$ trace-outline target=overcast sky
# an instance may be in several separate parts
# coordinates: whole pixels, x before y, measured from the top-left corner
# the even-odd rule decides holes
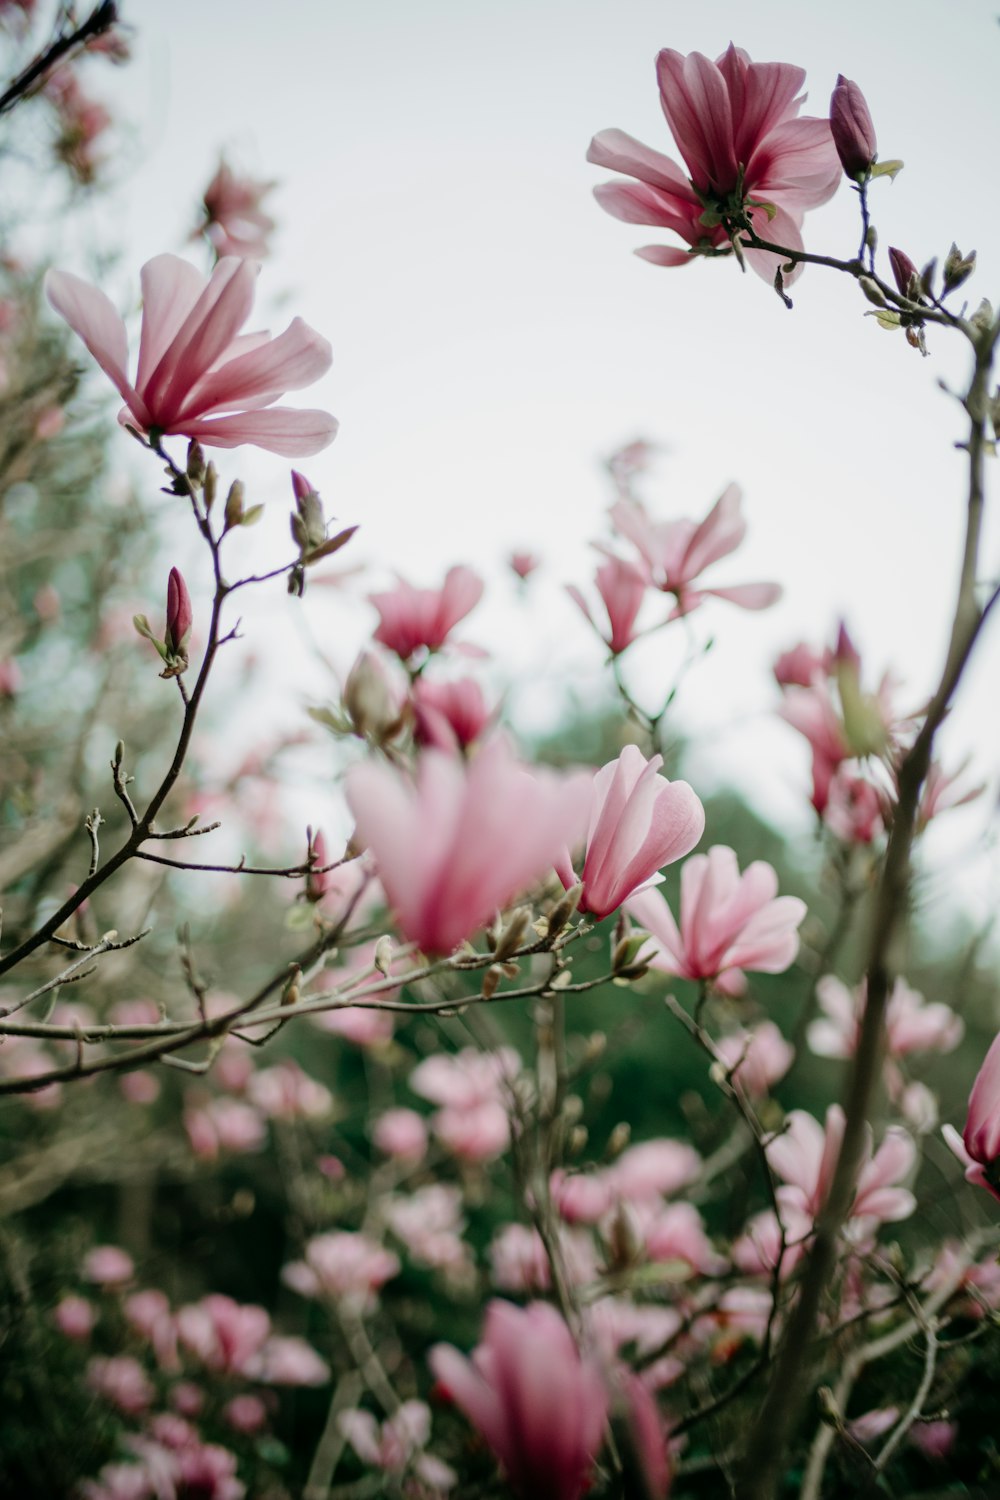
[[[825,113],[838,71],[863,86],[877,127],[881,156],[906,160],[898,181],[872,187],[881,244],[904,247],[919,264],[956,242],[981,256],[971,296],[1000,294],[995,154],[1000,25],[987,0],[845,0],[833,7],[794,0],[676,5],[649,0],[289,0],[274,8],[232,0],[124,0],[123,14],[135,27],[133,65],[89,75],[125,118],[115,170],[121,184],[110,215],[123,253],[114,285],[123,301],[145,258],[180,247],[221,147],[234,162],[281,183],[272,200],[281,228],[260,294],[274,325],[299,312],[333,342],[332,374],[302,401],[330,406],[343,424],[335,445],[305,467],[339,516],[362,523],[355,559],[432,584],[451,562],[470,562],[489,576],[492,596],[466,633],[500,653],[499,677],[536,665],[543,685],[523,706],[535,716],[566,682],[593,683],[601,655],[560,590],[563,582],[589,583],[609,497],[600,458],[640,434],[666,448],[644,493],[657,514],[700,517],[730,479],[744,488],[749,541],[710,578],[721,583],[776,577],[786,587],[784,602],[763,616],[719,605],[697,619],[718,645],[679,701],[706,779],[734,777],[770,815],[802,826],[808,759],[796,735],[766,718],[778,699],[766,675],[776,652],[804,637],[822,642],[846,614],[873,676],[892,665],[914,707],[934,683],[952,600],[963,513],[960,413],[936,383],[962,378],[964,351],[932,330],[928,360],[878,328],[849,279],[808,269],[787,312],[765,283],[726,262],[659,270],[630,254],[657,234],[613,221],[592,201],[591,187],[607,177],[584,160],[591,134],[614,125],[672,154],[657,95],[653,59],[662,46],[717,55],[731,39],[757,59],[795,62],[807,69],[808,112]],[[996,773],[998,639],[993,635],[946,736],[951,760],[977,735],[979,771]],[[311,631],[343,668],[372,620],[369,609],[313,591]],[[244,454],[224,462],[277,504],[255,547],[284,546],[287,464]],[[808,247],[847,256],[857,247],[856,200],[847,186],[805,222]],[[538,600],[517,613],[501,559],[515,546],[544,557]],[[672,677],[675,647],[662,635],[633,670],[651,705]],[[973,838],[978,825],[970,815],[954,838]]]

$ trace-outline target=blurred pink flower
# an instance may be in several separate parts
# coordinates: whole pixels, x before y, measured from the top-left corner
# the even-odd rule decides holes
[[[594,619],[585,597],[575,585],[567,585],[567,592],[596,630],[612,655],[619,655],[638,638],[635,622],[646,594],[649,580],[643,570],[633,563],[610,554],[607,559],[597,570],[595,582],[608,616],[609,628],[606,634]]]
[[[597,1224],[610,1209],[614,1201],[612,1186],[605,1174],[598,1172],[578,1172],[570,1174],[559,1168],[550,1178],[550,1195],[554,1206],[562,1219],[568,1223]]]
[[[957,1422],[943,1419],[915,1423],[909,1431],[908,1440],[927,1458],[935,1462],[942,1463],[947,1460],[957,1440],[959,1429]]]
[[[753,861],[741,875],[735,852],[724,846],[714,846],[705,854],[688,859],[681,871],[680,929],[663,897],[655,891],[640,892],[626,903],[629,912],[660,946],[649,962],[650,966],[671,975],[697,981],[711,980],[723,993],[740,994],[745,987],[744,969],[769,973],[784,972],[795,959],[799,942],[796,930],[806,914],[806,904],[798,898],[777,896],[777,875],[767,862]]]
[[[251,1375],[255,1369],[261,1348],[270,1331],[270,1316],[263,1307],[251,1304],[241,1304],[223,1294],[209,1294],[196,1303],[181,1307],[176,1314],[175,1322],[180,1342],[210,1370],[221,1373]]]
[[[402,934],[429,954],[448,954],[490,921],[496,911],[548,872],[566,844],[574,842],[587,807],[587,778],[530,769],[516,761],[505,741],[497,739],[485,745],[469,764],[436,750],[425,751],[419,759],[415,784],[393,767],[369,764],[354,767],[347,775],[347,799],[357,824],[358,839],[370,848]]]
[[[66,1295],[57,1304],[52,1315],[55,1325],[64,1336],[79,1342],[87,1342],[97,1321],[98,1314],[93,1304],[85,1298],[75,1295]]]
[[[247,1083],[247,1097],[268,1118],[286,1121],[324,1118],[332,1112],[334,1105],[333,1096],[325,1086],[309,1076],[292,1059],[285,1059],[274,1066],[252,1074]]]
[[[192,238],[204,231],[219,257],[234,256],[262,259],[269,253],[269,238],[275,227],[275,220],[262,209],[263,200],[276,186],[275,182],[255,179],[245,174],[236,173],[223,158],[205,191],[203,201],[204,221]]]
[[[795,1055],[795,1049],[784,1037],[774,1021],[765,1020],[749,1030],[740,1028],[720,1038],[716,1043],[716,1050],[725,1067],[732,1070],[732,1075],[750,1098],[764,1098],[774,1083],[781,1079],[790,1067]]]
[[[249,1104],[235,1099],[218,1097],[208,1099],[205,1105],[185,1108],[183,1123],[195,1155],[205,1160],[215,1160],[221,1152],[252,1153],[262,1149],[267,1137],[266,1123],[258,1111]]]
[[[312,1238],[306,1243],[304,1260],[285,1265],[281,1278],[301,1295],[314,1298],[327,1297],[355,1301],[366,1307],[385,1282],[398,1274],[401,1268],[398,1257],[364,1234],[347,1231],[333,1231]]]
[[[666,1138],[657,1138],[628,1147],[605,1173],[616,1196],[634,1204],[667,1196],[696,1180],[701,1170],[702,1160],[697,1151],[686,1143]]]
[[[923,832],[931,820],[943,812],[969,803],[979,798],[987,788],[983,782],[963,789],[959,783],[969,763],[968,758],[962,762],[954,773],[946,773],[938,761],[932,761],[922,788],[918,810],[917,825],[918,832]]]
[[[497,1300],[488,1305],[482,1341],[468,1360],[450,1345],[439,1344],[430,1351],[429,1362],[438,1381],[491,1446],[515,1491],[525,1500],[578,1500],[587,1486],[591,1466],[601,1444],[608,1401],[601,1373],[596,1365],[582,1358],[567,1327],[554,1308],[539,1302],[522,1309]]]
[[[261,1398],[250,1393],[243,1393],[230,1399],[223,1408],[221,1414],[223,1422],[235,1432],[251,1436],[260,1432],[266,1427],[268,1418],[267,1407]]]
[[[966,1122],[961,1139],[953,1126],[945,1125],[943,1131],[947,1144],[965,1167],[966,1180],[985,1188],[1000,1202],[1000,1034],[991,1045],[976,1077],[969,1098]]]
[[[889,800],[885,793],[864,777],[852,775],[842,766],[834,772],[828,783],[823,818],[824,825],[843,843],[868,845],[885,830],[885,817],[889,810]]]
[[[637,499],[621,498],[611,507],[610,515],[614,532],[634,544],[650,585],[677,598],[671,619],[689,614],[709,597],[724,599],[746,609],[759,610],[770,606],[782,595],[779,584],[759,583],[723,587],[693,588],[693,583],[708,566],[734,551],[745,538],[746,523],[741,513],[742,496],[738,485],[729,485],[701,523],[688,519],[656,522]]]
[[[551,1269],[544,1243],[535,1228],[517,1223],[510,1223],[497,1230],[487,1251],[493,1285],[499,1290],[517,1293],[537,1293],[549,1290],[551,1283]]]
[[[273,1335],[266,1341],[254,1366],[254,1378],[265,1384],[292,1387],[304,1386],[313,1387],[326,1384],[331,1378],[330,1367],[302,1337]]]
[[[431,1182],[407,1195],[392,1195],[385,1201],[384,1218],[392,1232],[405,1248],[410,1259],[416,1264],[453,1273],[472,1271],[471,1254],[461,1238],[467,1224],[462,1212],[462,1193],[459,1187],[449,1184]]]
[[[155,1391],[140,1363],[134,1357],[121,1355],[111,1357],[93,1356],[87,1364],[85,1379],[88,1387],[127,1415],[136,1415],[149,1409],[155,1397]]]
[[[120,1247],[112,1245],[95,1246],[85,1257],[81,1270],[84,1279],[99,1285],[119,1285],[132,1279],[135,1269],[132,1257]]]
[[[781,687],[794,686],[809,687],[816,676],[825,676],[830,667],[830,653],[826,651],[818,653],[805,643],[800,643],[782,654],[776,659],[773,669],[775,679]]]
[[[658,774],[664,758],[656,754],[647,761],[637,746],[627,745],[618,758],[601,768],[593,778],[580,909],[601,918],[618,909],[634,893],[660,879],[660,868],[686,855],[698,842],[704,830],[704,808],[687,782],[669,780]],[[565,886],[570,889],[576,879],[567,853],[556,866]]]
[[[136,384],[129,382],[127,336],[123,321],[104,292],[68,272],[50,270],[45,280],[50,305],[66,320],[117,387],[126,404],[118,420],[145,433],[177,434],[197,439],[205,445],[226,448],[252,444],[285,457],[306,457],[328,446],[338,427],[329,413],[272,406],[282,393],[312,384],[330,367],[332,356],[328,342],[297,317],[277,339],[263,333],[239,334],[251,311],[258,268],[255,262],[228,257],[219,262],[208,281],[188,262],[166,253],[146,263],[141,274],[144,302]]]
[[[951,1052],[964,1036],[964,1022],[950,1007],[940,1002],[929,1003],[901,979],[896,979],[886,1009],[886,1048],[890,1058],[900,1058],[915,1052]],[[865,1010],[867,985],[864,980],[852,991],[833,975],[826,975],[817,982],[816,993],[822,1017],[810,1023],[807,1033],[808,1046],[816,1055],[837,1058],[853,1057],[857,1046],[861,1022]]]
[[[686,56],[665,48],[656,61],[662,108],[689,173],[687,178],[675,162],[617,130],[602,131],[591,143],[587,160],[637,179],[636,183],[608,183],[594,190],[604,209],[627,222],[659,225],[677,233],[695,251],[728,246],[730,234],[723,219],[735,227],[746,217],[762,238],[792,249],[802,249],[801,227],[805,212],[829,200],[838,185],[840,171],[828,120],[798,116],[804,71],[786,63],[753,63],[745,52],[732,46],[714,62],[696,51]],[[636,253],[662,266],[685,264],[690,253],[670,247],[650,246]],[[748,249],[745,257],[758,273],[770,282],[781,260],[767,252]]]
[[[510,554],[508,562],[511,569],[523,583],[540,565],[540,560],[536,554],[526,551],[516,551]]]
[[[692,1203],[676,1202],[660,1207],[649,1213],[639,1213],[639,1229],[649,1260],[656,1262],[682,1262],[689,1266],[692,1272],[711,1276],[720,1275],[728,1263],[713,1249],[700,1214]]]
[[[480,685],[474,679],[464,678],[448,682],[434,682],[422,677],[415,683],[411,697],[411,704],[414,716],[414,737],[420,746],[432,746],[447,752],[466,749],[481,737],[493,717],[493,711],[487,707]]]
[[[376,1119],[372,1132],[372,1142],[380,1152],[403,1161],[414,1163],[420,1161],[426,1153],[428,1141],[427,1125],[423,1117],[414,1110],[400,1107],[387,1110]]]
[[[393,651],[405,662],[419,650],[437,651],[442,646],[455,625],[467,615],[478,602],[483,592],[483,581],[473,570],[464,566],[453,566],[448,571],[441,589],[419,589],[400,578],[395,589],[368,596],[382,618],[373,638]]]

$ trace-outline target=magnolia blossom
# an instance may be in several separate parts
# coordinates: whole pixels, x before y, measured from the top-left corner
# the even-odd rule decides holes
[[[46,292],[51,305],[66,320],[116,386],[126,404],[118,420],[146,434],[185,435],[209,446],[230,448],[249,443],[285,457],[304,457],[318,452],[332,441],[338,425],[327,412],[276,407],[272,404],[286,391],[310,386],[328,370],[333,356],[329,343],[297,317],[283,334],[273,339],[266,333],[239,334],[252,309],[258,265],[231,256],[221,259],[208,280],[184,259],[163,253],[142,268],[143,316],[135,383],[128,378],[128,348],[125,324],[104,292],[68,272],[53,270],[46,275]]]
[[[423,1402],[412,1399],[401,1403],[395,1413],[380,1425],[369,1411],[358,1408],[343,1409],[337,1415],[337,1427],[362,1461],[380,1470],[398,1474],[410,1467],[420,1484],[419,1494],[429,1497],[446,1492],[457,1482],[458,1477],[451,1468],[440,1460],[422,1452],[431,1437],[431,1415],[429,1407]]]
[[[567,585],[567,591],[604,641],[613,657],[619,655],[638,638],[635,622],[647,591],[649,581],[644,571],[635,564],[610,554],[608,558],[597,570],[595,582],[608,616],[609,628],[606,634],[593,618],[589,605],[579,589],[572,585]]]
[[[223,158],[204,193],[203,204],[205,218],[202,228],[219,257],[238,256],[260,259],[269,253],[269,237],[275,228],[275,220],[261,208],[263,200],[276,186],[275,182],[260,180],[235,172]]]
[[[795,1049],[784,1037],[774,1022],[766,1020],[749,1030],[737,1029],[720,1038],[716,1043],[716,1051],[722,1063],[747,1094],[753,1098],[762,1098],[789,1069],[794,1058]]]
[[[867,175],[876,157],[877,143],[874,127],[865,97],[857,84],[839,74],[830,102],[830,127],[835,147],[845,173],[850,177],[860,180]]]
[[[270,1332],[270,1317],[263,1307],[251,1304],[240,1304],[224,1294],[209,1294],[198,1303],[181,1307],[176,1314],[176,1327],[181,1343],[212,1371],[249,1375],[254,1373],[261,1348]]]
[[[394,590],[373,594],[368,597],[380,614],[381,622],[374,634],[375,639],[406,661],[419,650],[435,651],[441,648],[454,626],[467,615],[478,602],[483,592],[483,580],[471,569],[463,565],[450,568],[440,589],[419,589],[400,578]]]
[[[711,980],[723,993],[740,994],[745,987],[744,969],[770,973],[784,972],[794,960],[798,949],[797,929],[806,914],[806,904],[797,897],[778,897],[775,870],[763,860],[751,863],[741,876],[735,852],[724,846],[714,846],[705,854],[688,859],[681,872],[680,928],[663,897],[653,890],[639,893],[627,902],[627,910],[657,943],[659,951],[647,962],[667,974],[701,982]]]
[[[325,1296],[368,1304],[384,1282],[397,1275],[401,1269],[398,1257],[361,1233],[334,1231],[313,1238],[306,1243],[304,1260],[287,1264],[282,1273],[282,1279],[301,1295],[318,1298]]]
[[[827,1111],[825,1129],[807,1112],[796,1110],[788,1114],[784,1131],[771,1139],[766,1148],[769,1164],[785,1184],[777,1189],[778,1204],[794,1221],[815,1220],[828,1194],[839,1157],[846,1119],[840,1106],[834,1104]],[[877,1151],[873,1155],[871,1129],[867,1127],[864,1155],[848,1217],[854,1234],[865,1235],[882,1222],[902,1220],[912,1213],[917,1203],[911,1191],[897,1185],[912,1172],[916,1159],[916,1147],[908,1133],[897,1127],[890,1127]]]
[[[704,830],[705,814],[700,801],[687,782],[671,782],[657,773],[664,759],[658,754],[647,761],[637,746],[627,745],[616,760],[607,764],[594,776],[579,908],[602,918],[618,908],[634,893],[661,878],[658,870],[688,853],[698,842]],[[567,854],[556,867],[567,889],[575,883],[575,877]]]
[[[478,682],[468,677],[449,682],[434,682],[422,677],[413,687],[411,702],[414,719],[414,736],[418,744],[452,752],[466,749],[482,736],[492,717]]]
[[[93,1283],[101,1285],[117,1285],[130,1281],[134,1275],[135,1267],[131,1256],[122,1248],[112,1245],[103,1245],[92,1248],[86,1255],[81,1269],[83,1278]]]
[[[714,62],[696,51],[686,56],[667,48],[658,55],[657,70],[662,108],[688,171],[620,130],[602,131],[591,143],[587,160],[636,179],[630,183],[611,182],[594,190],[602,207],[625,222],[660,226],[678,234],[688,249],[649,245],[636,253],[655,264],[673,266],[687,263],[692,254],[728,249],[732,232],[750,222],[760,238],[797,251],[803,249],[801,226],[805,212],[826,202],[837,188],[841,170],[827,119],[798,118],[805,72],[787,63],[753,63],[746,53],[732,45]],[[768,252],[746,248],[745,257],[760,275],[771,282],[781,260]]]
[[[582,1358],[565,1323],[552,1306],[537,1302],[523,1309],[495,1300],[487,1308],[483,1339],[469,1361],[450,1345],[436,1345],[428,1357],[436,1378],[494,1450],[514,1491],[525,1500],[578,1500],[585,1490],[593,1461],[601,1444],[608,1401],[599,1367]]]
[[[635,1144],[626,1149],[605,1173],[616,1197],[634,1204],[666,1197],[697,1179],[702,1167],[702,1159],[697,1151],[686,1143],[664,1137]]]
[[[887,1002],[885,1022],[887,1052],[891,1058],[899,1058],[915,1052],[951,1052],[964,1036],[964,1022],[951,1008],[940,1002],[929,1003],[901,979],[897,979]],[[852,991],[833,975],[826,975],[817,982],[816,994],[823,1017],[812,1022],[807,1031],[808,1046],[816,1055],[839,1058],[853,1056],[856,1050],[866,1003],[867,985],[865,979]]]
[[[738,485],[729,485],[701,523],[687,518],[656,522],[637,499],[621,498],[609,511],[614,530],[636,547],[648,584],[677,598],[670,619],[688,615],[709,597],[721,598],[746,609],[759,610],[772,605],[782,594],[779,584],[757,583],[723,587],[693,588],[694,581],[713,563],[734,551],[745,538],[746,523],[741,513],[742,496]]]
[[[964,1166],[967,1180],[983,1187],[1000,1202],[1000,1034],[992,1044],[977,1075],[969,1098],[966,1122],[961,1139],[955,1129],[948,1124],[942,1128],[948,1145]]]
[[[480,1052],[470,1046],[453,1056],[438,1053],[423,1060],[409,1077],[411,1090],[441,1107],[431,1118],[431,1126],[437,1139],[453,1154],[464,1160],[481,1162],[494,1159],[506,1149],[510,1139],[509,1104],[510,1086],[520,1071],[521,1059],[513,1048],[500,1048],[492,1052]]]
[[[414,782],[393,767],[371,764],[354,767],[347,775],[347,799],[357,824],[357,838],[370,848],[402,934],[427,953],[447,954],[490,921],[496,911],[550,870],[565,846],[574,842],[586,814],[588,777],[531,770],[516,761],[504,740],[496,740],[484,746],[469,764],[434,749],[422,753]]]
[[[407,1108],[397,1107],[383,1112],[374,1123],[371,1136],[372,1142],[378,1150],[403,1162],[415,1163],[421,1160],[426,1153],[428,1142],[427,1126],[424,1118],[415,1111]]]

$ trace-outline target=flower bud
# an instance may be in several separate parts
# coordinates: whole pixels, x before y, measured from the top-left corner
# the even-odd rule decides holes
[[[327,848],[322,830],[317,830],[314,835],[311,829],[307,831],[308,845],[308,857],[313,863],[306,875],[304,896],[309,903],[317,903],[323,898],[329,888],[329,876],[321,868],[329,863]]]
[[[226,499],[224,513],[224,527],[226,531],[241,525],[244,517],[244,486],[242,481],[236,479],[231,485]]]
[[[857,180],[866,177],[876,157],[877,143],[874,127],[864,96],[857,84],[839,75],[830,103],[830,125],[835,147],[846,174]]]
[[[171,567],[168,579],[166,622],[164,642],[169,656],[186,659],[186,646],[192,627],[193,615],[190,597],[183,577],[176,567]]]
[[[203,449],[196,439],[192,439],[189,444],[187,455],[186,470],[187,476],[193,485],[200,486],[205,476],[206,468],[206,463]]]
[[[205,471],[203,483],[203,498],[206,510],[210,510],[216,497],[218,478],[218,473],[214,462],[209,461]]]
[[[976,252],[972,251],[967,255],[963,255],[958,249],[957,245],[953,243],[944,262],[943,271],[944,291],[949,292],[955,290],[968,279],[975,267],[976,259]]]
[[[318,493],[315,487],[302,473],[292,470],[291,477],[294,495],[297,503],[305,500],[307,496]]]
[[[400,704],[385,666],[373,652],[365,651],[360,654],[349,672],[343,691],[343,704],[357,734],[368,737],[380,742],[396,730],[400,723]]]
[[[914,300],[919,293],[920,274],[915,264],[905,252],[891,246],[888,253],[893,275],[900,293],[904,296]]]

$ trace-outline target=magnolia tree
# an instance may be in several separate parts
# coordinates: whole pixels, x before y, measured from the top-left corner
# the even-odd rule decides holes
[[[873,684],[844,626],[776,662],[781,718],[808,742],[828,894],[811,913],[753,848],[722,843],[697,791],[664,763],[673,692],[652,712],[629,689],[628,652],[651,631],[697,630],[717,607],[766,610],[780,588],[709,573],[743,541],[742,495],[735,484],[693,517],[656,515],[638,495],[649,447],[635,442],[609,462],[613,498],[593,586],[569,591],[603,645],[618,700],[617,754],[598,767],[532,764],[456,642],[485,585],[474,568],[444,558],[437,587],[398,584],[357,599],[372,636],[322,720],[335,736],[351,839],[334,844],[329,792],[292,863],[284,828],[265,825],[255,860],[212,857],[214,820],[196,769],[219,661],[240,652],[260,589],[282,578],[295,611],[315,570],[350,541],[299,468],[288,478],[291,540],[286,556],[241,573],[233,542],[258,514],[233,451],[251,445],[301,463],[335,438],[329,413],[276,403],[326,372],[331,346],[298,317],[278,336],[245,331],[271,228],[264,184],[223,163],[205,193],[199,233],[211,267],[165,252],[141,268],[142,319],[133,336],[102,288],[66,264],[47,270],[44,295],[121,397],[120,429],[67,403],[75,379],[55,317],[39,320],[37,271],[9,262],[2,316],[5,574],[0,663],[6,745],[0,1094],[4,1095],[8,1393],[1,1469],[16,1494],[72,1492],[89,1500],[262,1496],[739,1496],[940,1492],[950,1473],[996,1487],[998,1464],[974,1391],[998,1358],[988,1336],[1000,1298],[993,1199],[1000,1199],[1000,1038],[981,1062],[964,1123],[943,1125],[925,1064],[960,1045],[968,967],[927,1000],[901,972],[918,843],[931,820],[979,794],[935,759],[935,741],[999,591],[983,584],[979,537],[998,413],[990,377],[1000,324],[990,304],[964,300],[975,257],[952,247],[921,268],[900,248],[880,253],[873,220],[884,163],[861,89],[838,77],[826,119],[799,115],[803,71],[730,48],[718,59],[663,50],[656,64],[661,103],[683,165],[615,128],[593,138],[589,160],[620,175],[595,189],[604,210],[675,237],[637,252],[658,267],[726,257],[762,276],[783,302],[804,268],[851,277],[876,320],[922,352],[928,331],[966,345],[966,539],[939,683],[926,704],[903,704],[890,674]],[[83,94],[84,53],[126,54],[112,5],[61,21],[40,49],[30,4],[0,6],[22,62],[0,104],[56,119],[55,154],[79,186],[96,178],[108,115]],[[64,616],[47,494],[116,444],[144,449],[139,491],[159,481],[206,557],[210,588],[191,588],[168,553],[135,572],[128,539],[141,498],[112,514],[93,489],[65,544],[77,568],[76,623]],[[613,1078],[620,1039],[588,1028],[590,996],[612,987],[623,1036],[659,1009],[695,1062],[700,1093],[683,1132],[666,1096],[659,1127],[632,1141],[628,1104],[610,1127],[597,1080]],[[88,650],[94,696],[62,707],[74,796],[54,798],[68,773],[26,679],[59,670],[58,630]],[[805,249],[803,216],[840,189],[857,195],[858,238],[845,257]],[[783,1091],[808,1053],[845,1062],[841,1095],[825,1109],[782,1108]],[[245,1234],[230,1260],[203,1247],[258,1212],[258,1198],[278,1204],[271,1244]],[[166,603],[110,628],[108,601],[156,586]],[[225,919],[204,909],[205,872],[244,882]],[[155,1180],[187,1205],[178,1230],[148,1200]],[[765,975],[784,975],[786,1031],[775,1024]],[[226,1181],[223,1213],[197,1208],[199,1185]],[[83,1186],[117,1184],[118,1226]],[[96,527],[115,537],[83,569],[77,553]],[[18,519],[26,485],[43,496],[35,530]],[[267,773],[264,750],[230,778]],[[536,563],[521,553],[510,564],[527,586]],[[256,1281],[242,1262],[254,1253],[271,1267]]]

